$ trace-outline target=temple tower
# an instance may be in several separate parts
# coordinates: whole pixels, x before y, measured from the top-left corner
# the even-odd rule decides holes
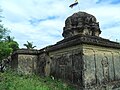
[[[85,12],[77,12],[79,13],[75,13],[71,16],[66,19],[65,23],[65,27],[63,29],[63,34],[62,34],[64,38],[66,38],[76,35],[84,35],[95,36],[99,36],[101,33],[101,31],[99,27],[99,22],[97,22],[96,18],[92,15]]]

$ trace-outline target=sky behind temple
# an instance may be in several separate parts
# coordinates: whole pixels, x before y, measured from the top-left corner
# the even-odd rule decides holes
[[[73,9],[69,8],[70,3],[71,4],[74,3],[74,0],[0,0],[0,5],[3,11],[2,14],[4,16],[3,21],[4,26],[10,29],[11,32],[10,35],[15,37],[15,40],[19,43],[21,48],[25,47],[22,45],[28,41],[33,42],[33,44],[37,46],[38,49],[45,47],[45,46],[54,44],[58,41],[62,40],[63,39],[62,35],[65,19],[69,16],[76,12],[80,11],[84,11],[93,15],[96,17],[98,22],[99,22],[102,33],[100,36],[104,38],[116,41],[120,41],[120,0],[78,0],[79,4],[79,5],[72,8]]]

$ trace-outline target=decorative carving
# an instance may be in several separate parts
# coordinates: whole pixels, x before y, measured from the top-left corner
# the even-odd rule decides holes
[[[99,23],[95,20],[97,19],[92,15],[89,14],[85,12],[77,12],[79,13],[75,13],[71,16],[67,18],[65,22],[65,26],[63,30],[63,34],[62,34],[64,38],[70,37],[78,34],[87,35],[96,36],[100,36],[98,35],[102,32],[101,31],[99,27]]]
[[[103,70],[103,74],[105,81],[108,81],[109,79],[109,67],[108,58],[106,57],[104,57],[101,62]]]

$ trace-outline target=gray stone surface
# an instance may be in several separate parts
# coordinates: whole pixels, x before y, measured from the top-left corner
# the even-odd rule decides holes
[[[37,55],[38,51],[34,50],[20,49],[16,51],[16,53],[15,51],[11,57],[12,61],[11,59],[11,68],[16,71],[20,74],[32,74],[38,72],[36,71],[37,69],[37,64],[38,56]]]
[[[18,73],[30,74],[35,73],[36,73],[36,66],[37,62],[36,64],[37,60],[37,56],[35,55],[29,55],[19,54],[18,57]]]
[[[67,18],[65,22],[65,26],[63,32],[63,34],[62,34],[64,38],[67,38],[78,34],[87,35],[96,36],[100,36],[98,35],[102,32],[101,31],[99,27],[99,24],[94,16],[85,12],[79,12],[75,13],[71,16]]]
[[[120,53],[120,48],[119,50],[117,49],[101,47],[90,45],[85,45],[87,44],[83,45],[83,54],[84,52],[83,59],[85,64],[84,65],[84,84],[86,88],[92,88],[95,84],[95,87],[99,88],[104,86],[106,89],[104,90],[113,90],[113,87],[116,90],[117,90],[116,84],[117,86],[118,84],[118,88],[120,83],[119,82],[120,78],[117,77],[117,76],[119,72],[119,76],[120,74],[118,69],[120,69],[120,67],[118,67],[120,61],[120,59],[117,57],[120,57],[119,53],[116,57],[116,52]],[[115,73],[116,69],[116,67],[118,71],[116,72]],[[118,64],[116,64],[117,62]],[[91,85],[92,84],[94,85]]]

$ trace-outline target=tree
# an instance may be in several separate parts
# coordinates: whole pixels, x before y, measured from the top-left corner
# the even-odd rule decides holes
[[[14,37],[8,36],[7,36],[4,38],[6,42],[12,42],[14,39]]]
[[[33,46],[33,42],[28,42],[27,40],[27,44],[22,44],[28,48],[26,49],[33,49],[37,46]]]
[[[11,54],[13,50],[12,49],[11,47],[10,49],[6,42],[0,42],[0,61],[9,56],[10,54],[10,52]]]
[[[19,49],[19,44],[15,41],[10,41],[12,42],[8,42],[9,49],[10,48],[12,48],[12,51],[17,51],[15,50]]]
[[[8,45],[10,49],[11,47],[13,51],[17,51],[15,50],[19,49],[19,45],[15,40],[14,42],[14,37],[8,36],[6,36],[5,41]]]
[[[2,23],[1,25],[2,20],[1,19],[1,9],[0,11],[0,71],[3,71],[3,67],[4,68],[6,64],[1,62],[5,61],[3,60],[5,59],[9,56],[10,56],[11,53],[19,48],[19,46],[17,42],[13,40],[15,39],[14,38],[9,36],[9,30],[7,28],[6,29]]]
[[[12,49],[8,47],[7,43],[4,41],[4,39],[8,33],[8,29],[4,28],[5,27],[1,24],[2,20],[1,19],[1,15],[0,16],[0,61],[9,55],[10,55],[10,54],[12,51]],[[1,9],[0,8],[0,13],[1,13]]]
[[[1,41],[0,42],[0,71],[3,72],[4,71],[4,67],[6,67],[6,65],[11,61],[6,57],[10,56],[11,53],[12,55],[12,52],[20,48],[19,47],[19,46],[17,42],[13,40],[9,40],[7,41],[3,40]],[[6,62],[7,59],[7,64]],[[4,63],[3,64],[3,62],[4,62]]]

